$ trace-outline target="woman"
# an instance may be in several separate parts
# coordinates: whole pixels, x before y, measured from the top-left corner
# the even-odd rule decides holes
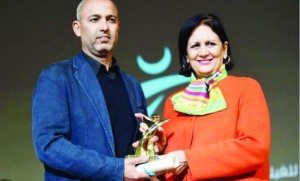
[[[167,136],[167,142],[164,153],[175,154],[179,159],[181,164],[173,173],[169,173],[165,175],[166,180],[215,180],[219,181],[228,180],[269,180],[270,125],[270,120],[269,113],[264,95],[258,82],[251,78],[227,75],[227,72],[233,68],[233,64],[231,60],[230,44],[222,25],[218,19],[213,15],[197,14],[188,20],[181,29],[179,37],[180,74],[184,76],[191,76],[192,80],[186,88],[170,95],[165,104],[164,113],[164,118],[168,118],[171,120],[163,126]]]

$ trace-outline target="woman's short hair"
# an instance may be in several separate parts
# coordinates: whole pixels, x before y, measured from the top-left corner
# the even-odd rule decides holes
[[[186,58],[187,54],[187,47],[188,41],[194,30],[200,25],[205,25],[211,28],[213,32],[214,32],[218,35],[223,45],[226,41],[228,42],[227,57],[225,66],[226,70],[230,71],[234,66],[234,65],[231,60],[228,63],[228,58],[231,57],[231,52],[230,45],[229,41],[222,24],[221,23],[217,16],[212,14],[196,14],[196,15],[187,20],[183,26],[182,27],[179,33],[178,43],[179,53],[179,59],[180,67],[179,74],[183,75],[187,77],[191,76],[192,70]]]

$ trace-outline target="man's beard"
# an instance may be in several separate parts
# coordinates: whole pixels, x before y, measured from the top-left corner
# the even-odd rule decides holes
[[[96,44],[94,45],[95,49],[96,50],[99,57],[102,58],[106,58],[111,49],[110,44],[108,43],[99,43],[101,44]]]
[[[108,51],[107,49],[103,49],[99,51],[99,53],[98,51],[99,57],[103,58],[107,57]]]

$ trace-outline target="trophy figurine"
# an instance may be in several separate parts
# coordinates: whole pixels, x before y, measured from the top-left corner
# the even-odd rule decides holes
[[[179,159],[174,155],[156,155],[155,153],[154,146],[153,142],[150,141],[153,136],[154,136],[156,129],[165,123],[169,121],[169,119],[167,119],[161,120],[159,115],[155,114],[151,116],[151,120],[143,119],[143,122],[147,124],[148,125],[148,129],[141,139],[140,139],[134,155],[131,156],[134,157],[145,156],[149,156],[148,162],[140,164],[136,166],[138,170],[143,171],[148,175],[151,176],[155,176],[156,174],[160,174],[163,172],[161,171],[176,169],[179,165]]]
[[[153,136],[154,136],[156,129],[165,123],[169,121],[169,119],[167,119],[161,120],[159,115],[155,114],[152,117],[151,115],[151,120],[148,120],[144,118],[142,121],[147,124],[148,128],[148,129],[141,139],[140,138],[139,143],[136,149],[134,157],[135,156],[149,156],[151,161],[152,160],[155,159],[156,154],[155,153],[154,146],[153,142],[150,141]]]

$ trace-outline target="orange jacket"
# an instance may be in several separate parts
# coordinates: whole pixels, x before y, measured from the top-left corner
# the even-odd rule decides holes
[[[226,109],[218,112],[202,116],[194,116],[181,113],[174,111],[172,103],[169,96],[166,102],[164,110],[164,118],[170,118],[170,121],[163,126],[167,134],[168,142],[165,153],[177,150],[184,150],[189,167],[188,171],[185,174],[174,177],[171,173],[166,175],[166,180],[206,180],[208,179],[220,181],[237,180],[269,180],[270,127],[270,120],[269,113],[264,95],[258,82],[250,78],[229,76],[218,83],[226,101],[227,105]]]

